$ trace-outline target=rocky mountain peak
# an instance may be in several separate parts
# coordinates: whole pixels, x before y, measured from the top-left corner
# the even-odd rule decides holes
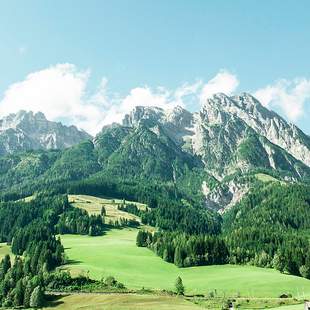
[[[132,127],[136,125],[142,120],[148,120],[157,121],[161,119],[164,114],[164,110],[160,108],[156,107],[138,106],[136,106],[130,113],[125,115],[123,120],[122,122],[123,126],[130,127]]]
[[[193,120],[193,114],[182,107],[181,106],[177,106],[170,110],[167,110],[165,114],[165,121],[168,122],[169,122],[177,126],[187,127],[191,126],[191,124]]]
[[[0,120],[0,155],[3,155],[17,151],[24,151],[34,149],[61,149],[69,147],[84,140],[93,138],[90,135],[83,131],[79,130],[74,126],[65,126],[60,123],[48,121],[42,112],[33,113],[32,111],[28,112],[22,110],[14,114],[9,115]]]
[[[310,167],[310,137],[305,134],[295,126],[286,121],[276,113],[263,106],[255,97],[248,93],[244,93],[234,96],[228,96],[223,93],[218,93],[205,101],[199,113],[192,113],[179,106],[169,110],[153,107],[136,107],[132,112],[125,116],[123,123],[124,126],[133,127],[142,121],[149,121],[150,126],[154,126],[154,122],[160,124],[172,140],[181,145],[186,144],[186,149],[191,150],[201,155],[204,149],[208,149],[211,144],[217,144],[226,145],[225,149],[234,149],[234,143],[240,144],[248,132],[252,131],[268,140],[272,143],[284,149],[291,155]],[[215,156],[219,156],[218,152]]]

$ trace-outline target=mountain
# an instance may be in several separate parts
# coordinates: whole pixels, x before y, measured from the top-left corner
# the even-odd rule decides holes
[[[83,131],[78,130],[75,126],[65,126],[60,123],[48,121],[43,113],[39,112],[34,114],[33,112],[19,111],[18,113],[9,115],[1,119],[0,120],[0,156],[28,150],[45,149],[63,149],[79,143],[84,140],[91,139],[90,135]]]
[[[146,107],[137,107],[128,115],[124,117],[123,126],[135,128],[141,122],[157,123],[168,136],[186,152],[200,157],[206,169],[220,179],[238,170],[245,171],[252,167],[259,167],[277,170],[289,171],[296,177],[304,176],[310,164],[310,138],[294,125],[288,123],[278,115],[262,106],[255,98],[245,93],[239,96],[229,97],[223,94],[218,94],[207,100],[199,113],[191,113],[180,107],[167,111],[158,108]]]
[[[40,112],[36,114],[23,112],[9,116],[0,122],[1,133],[0,138],[13,137],[0,145],[7,145],[9,141],[11,155],[0,158],[0,190],[17,187],[22,188],[32,180],[31,188],[36,188],[36,181],[40,185],[74,181],[91,180],[93,188],[101,188],[96,182],[123,182],[122,188],[127,190],[132,182],[139,185],[142,193],[145,185],[160,189],[164,188],[164,192],[204,204],[209,208],[217,210],[226,210],[237,203],[251,188],[264,180],[274,180],[282,182],[306,182],[310,180],[310,138],[294,125],[288,123],[278,115],[262,106],[252,95],[244,93],[238,96],[229,97],[223,94],[217,94],[206,101],[199,112],[193,114],[181,107],[166,110],[156,107],[137,107],[124,117],[122,124],[112,124],[104,127],[93,140],[78,142],[90,138],[87,134],[79,131],[74,127],[66,127],[58,123],[48,122]],[[24,153],[17,153],[18,150],[27,150],[32,148],[40,150]],[[48,150],[54,148],[65,149],[56,151]],[[138,192],[136,186],[130,193]]]
[[[208,176],[208,180],[200,177],[200,188],[195,188],[201,190],[205,196],[206,205],[212,208],[219,209],[230,207],[240,200],[248,191],[251,185],[249,181],[243,176],[248,175],[254,182],[258,179],[251,177],[259,171],[275,174],[282,180],[293,181],[309,179],[310,175],[310,138],[294,125],[288,123],[278,115],[262,106],[259,101],[249,94],[245,93],[230,97],[220,93],[207,100],[198,113],[191,113],[180,107],[166,111],[156,107],[136,107],[130,114],[126,115],[123,121],[123,127],[132,130],[144,124],[148,129],[166,136],[182,151],[195,158],[196,167],[201,167]],[[217,180],[217,186],[210,185],[210,176]],[[167,169],[171,168],[171,161],[167,161]]]

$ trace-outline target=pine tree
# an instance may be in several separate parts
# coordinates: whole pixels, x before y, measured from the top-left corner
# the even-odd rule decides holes
[[[279,253],[275,254],[273,261],[273,267],[278,270],[282,273],[284,272],[285,266],[285,261],[282,253]]]
[[[299,273],[300,273],[302,277],[309,279],[310,279],[310,267],[306,265],[302,265],[299,269]]]
[[[168,251],[166,248],[163,253],[163,260],[167,261],[168,263],[169,261]]]
[[[24,299],[23,303],[26,308],[29,308],[30,306],[30,302],[32,291],[32,287],[30,282],[29,281],[26,285],[25,291],[24,294]]]
[[[21,306],[23,305],[24,297],[24,290],[22,280],[19,280],[16,285],[14,299],[14,306],[17,307]]]
[[[44,295],[42,290],[40,286],[37,286],[33,291],[30,298],[30,307],[37,308],[42,307],[44,302]]]
[[[184,287],[183,282],[181,278],[182,277],[178,277],[176,280],[175,285],[176,291],[178,295],[184,295],[185,288]]]
[[[177,246],[175,251],[174,260],[174,264],[179,267],[182,267],[183,266],[183,262],[181,254],[181,251],[179,246]]]
[[[0,267],[0,280],[4,279],[5,275],[7,272],[11,267],[11,262],[10,257],[9,255],[5,255],[5,256],[1,262]]]
[[[146,245],[147,233],[141,230],[139,230],[136,238],[136,243],[138,247],[145,247]]]

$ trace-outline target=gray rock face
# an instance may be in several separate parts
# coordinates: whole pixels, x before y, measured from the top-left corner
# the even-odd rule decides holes
[[[24,151],[34,149],[63,149],[76,144],[84,140],[93,138],[90,135],[83,131],[78,130],[75,126],[65,126],[60,123],[48,121],[42,112],[37,113],[20,111],[18,113],[9,115],[0,120],[0,155],[10,154],[14,152]]]
[[[281,147],[297,159],[303,162],[310,167],[310,137],[304,133],[294,125],[287,122],[277,114],[262,106],[259,101],[249,94],[244,93],[238,96],[228,97],[222,94],[216,95],[205,104],[213,104],[221,108],[223,112],[226,112],[236,116],[244,121],[249,126],[259,134],[267,138],[271,142]]]
[[[238,96],[229,97],[224,94],[219,93],[206,101],[199,113],[192,113],[180,107],[176,107],[172,110],[165,110],[154,107],[136,107],[130,114],[125,116],[123,126],[134,127],[141,122],[150,122],[150,124],[160,124],[172,140],[181,145],[187,151],[202,158],[207,169],[211,171],[220,178],[232,172],[235,168],[245,169],[256,164],[255,160],[258,159],[262,167],[274,169],[283,169],[284,165],[297,169],[294,165],[299,161],[310,167],[310,137],[304,133],[294,125],[287,122],[277,114],[265,108],[250,94],[244,93]],[[251,159],[245,154],[253,152]],[[297,175],[302,171],[296,171]]]
[[[166,134],[175,142],[182,145],[185,144],[189,137],[193,135],[194,115],[180,106],[178,106],[171,110],[164,110],[160,108],[156,107],[146,107],[138,106],[129,114],[124,116],[123,125],[130,127],[135,127],[142,122],[145,122],[149,124],[149,126],[153,126],[159,123],[165,131]]]
[[[292,180],[310,176],[310,137],[295,126],[287,122],[276,113],[267,109],[261,105],[259,101],[249,94],[245,93],[238,96],[229,97],[224,94],[219,93],[206,101],[198,113],[191,113],[180,107],[166,111],[162,109],[149,107],[136,107],[124,120],[123,125],[135,128],[141,123],[148,124],[149,128],[160,128],[177,144],[185,151],[201,160],[205,170],[219,181],[222,185],[212,190],[207,187],[206,183],[201,183],[201,189],[206,199],[206,206],[221,212],[231,207],[245,195],[249,189],[247,182],[242,184],[236,179],[227,183],[224,178],[240,172],[247,172],[254,168],[261,168],[279,171],[289,175],[288,179]]]

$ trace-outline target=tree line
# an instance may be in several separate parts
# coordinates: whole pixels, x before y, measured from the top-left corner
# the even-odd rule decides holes
[[[181,267],[209,264],[231,263],[236,264],[249,264],[261,267],[274,268],[280,271],[310,279],[310,260],[308,232],[310,228],[310,186],[301,184],[284,184],[273,182],[251,188],[251,192],[234,207],[223,216],[223,222],[212,214],[208,218],[208,213],[189,206],[181,206],[171,204],[164,207],[159,207],[142,214],[142,222],[160,228],[159,232],[153,234],[139,230],[136,241],[138,246],[148,247],[165,260]]]
[[[166,261],[174,264],[179,267],[200,266],[204,265],[223,264],[227,263],[229,258],[229,253],[225,243],[219,236],[205,235],[202,234],[198,235],[189,235],[185,233],[171,232],[156,232],[152,234],[148,232],[140,230],[137,235],[137,239],[136,240],[137,246],[147,247],[154,251],[155,253]]]

